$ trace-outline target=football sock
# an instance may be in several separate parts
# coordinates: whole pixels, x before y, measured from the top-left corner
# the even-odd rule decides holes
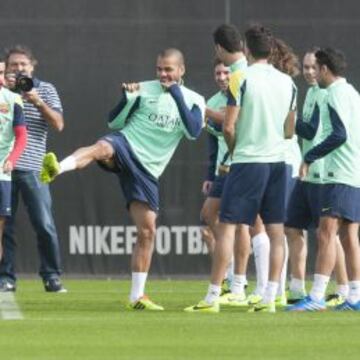
[[[311,299],[315,300],[316,301],[320,301],[324,299],[327,286],[329,282],[330,277],[325,275],[319,274],[315,274],[314,277],[314,281],[310,294]]]
[[[284,261],[282,269],[281,274],[279,285],[277,293],[278,296],[283,296],[281,295],[285,294],[286,288],[287,274],[288,260],[289,252],[288,245],[286,237],[285,238],[285,248]]]
[[[278,282],[268,281],[267,285],[263,298],[262,303],[267,304],[274,302],[276,297],[277,292],[279,285],[279,283]]]
[[[235,274],[233,278],[232,284],[231,287],[231,292],[235,294],[240,294],[244,292],[244,288],[246,284],[246,275],[241,275]]]
[[[145,285],[148,273],[144,272],[133,272],[132,275],[132,280],[130,296],[130,301],[133,302],[137,300],[143,296],[144,294]]]
[[[229,282],[230,284],[233,280],[234,274],[234,257],[232,256],[231,260],[228,265],[226,272],[226,278]]]
[[[290,285],[289,284],[289,289],[291,292],[304,293],[306,292],[305,287],[305,280],[303,280],[295,278],[291,278]]]
[[[259,233],[252,238],[252,243],[254,255],[256,272],[256,280],[257,278],[256,287],[254,293],[261,296],[264,294],[268,280],[269,268],[270,241],[268,235],[265,233]]]
[[[348,301],[352,304],[354,304],[360,301],[360,281],[350,281],[349,284],[349,290]]]
[[[336,294],[338,294],[342,296],[343,298],[347,298],[349,294],[349,285],[347,284],[337,284],[336,290]]]
[[[220,295],[221,291],[221,286],[210,284],[209,283],[208,291],[206,296],[204,300],[209,304],[213,304],[216,300],[217,301]]]
[[[60,169],[59,174],[76,169],[76,160],[74,156],[72,154],[61,161],[59,165],[60,165]]]

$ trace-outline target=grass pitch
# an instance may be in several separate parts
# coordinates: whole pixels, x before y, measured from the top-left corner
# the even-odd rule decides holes
[[[149,280],[146,291],[155,301],[163,305],[167,311],[162,313],[130,312],[124,309],[130,284],[126,281],[110,280],[68,280],[64,283],[69,290],[68,294],[49,294],[44,292],[40,280],[25,280],[19,282],[16,300],[24,316],[24,320],[0,320],[0,348],[1,360],[36,360],[83,359],[89,360],[140,359],[177,359],[182,360],[203,359],[207,360],[214,359],[313,359],[317,360],[344,359],[360,359],[360,313],[312,313],[298,314],[279,312],[275,314],[250,314],[237,309],[223,309],[220,314],[187,314],[182,311],[184,307],[195,303],[203,297],[207,287],[207,281],[169,281]]]

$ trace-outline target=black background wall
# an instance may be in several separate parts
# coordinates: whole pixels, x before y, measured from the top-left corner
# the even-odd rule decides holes
[[[50,132],[49,149],[55,150],[61,159],[75,148],[91,143],[107,131],[106,124],[107,111],[117,102],[121,82],[154,79],[156,54],[166,47],[178,47],[185,53],[187,68],[186,85],[207,97],[217,91],[212,79],[212,60],[214,55],[211,34],[218,25],[227,21],[234,23],[243,31],[250,22],[261,22],[273,29],[276,35],[284,39],[300,54],[313,45],[340,47],[347,54],[349,66],[348,78],[356,87],[360,81],[359,57],[360,3],[355,0],[315,0],[311,1],[279,0],[101,0],[51,0],[0,0],[0,48],[20,43],[32,48],[39,61],[37,76],[57,85],[64,106],[66,126],[63,133]],[[134,233],[128,217],[116,178],[101,171],[95,165],[83,171],[70,173],[58,179],[52,186],[55,216],[62,245],[64,268],[67,273],[90,273],[103,274],[127,272]],[[158,221],[161,228],[158,236],[152,271],[158,274],[199,274],[208,272],[208,259],[199,237],[199,212],[203,199],[200,190],[206,169],[206,137],[204,133],[199,141],[182,143],[161,180],[161,209]],[[18,271],[34,273],[37,267],[35,236],[22,208],[18,215]],[[297,79],[302,95],[305,88],[302,79]]]

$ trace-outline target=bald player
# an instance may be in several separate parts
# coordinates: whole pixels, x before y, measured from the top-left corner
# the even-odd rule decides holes
[[[136,83],[124,84],[121,98],[118,104],[109,114],[108,125],[114,132],[99,139],[95,144],[79,149],[59,163],[53,153],[47,154],[44,158],[41,176],[43,181],[47,183],[64,172],[83,168],[96,161],[105,169],[114,173],[118,176],[130,215],[137,229],[137,239],[132,256],[132,284],[129,301],[127,308],[131,310],[163,310],[162,306],[156,304],[144,295],[145,284],[150,266],[156,233],[156,219],[159,207],[159,190],[158,179],[165,169],[180,141],[184,136],[190,139],[196,139],[200,134],[203,124],[205,108],[205,101],[203,97],[182,85],[185,72],[184,56],[178,49],[166,49],[158,55],[156,65],[157,80]]]

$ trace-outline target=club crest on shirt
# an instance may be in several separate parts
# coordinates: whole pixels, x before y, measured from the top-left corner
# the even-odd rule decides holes
[[[156,98],[148,98],[150,99],[146,99],[146,103],[149,105],[153,105],[158,103],[158,102]]]
[[[10,110],[10,105],[7,103],[0,103],[0,113],[4,114],[8,114]]]

